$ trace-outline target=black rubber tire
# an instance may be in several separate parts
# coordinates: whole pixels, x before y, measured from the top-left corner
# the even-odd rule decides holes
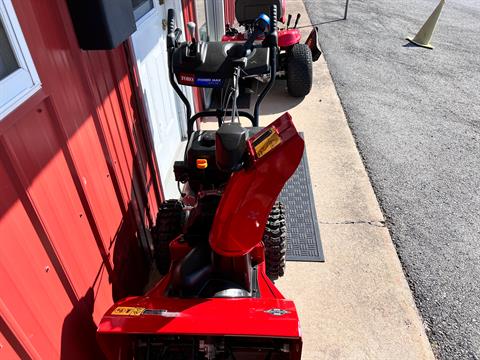
[[[273,207],[269,216],[266,226],[263,238],[265,249],[265,259],[267,276],[273,281],[284,275],[286,263],[286,248],[287,244],[285,212],[283,204],[277,201]]]
[[[154,258],[157,269],[163,276],[168,272],[170,265],[170,257],[169,246],[171,241],[176,237],[181,234],[185,216],[184,215],[184,210],[181,202],[177,200],[168,200],[161,204],[157,215],[155,227],[152,230],[152,235],[154,247]]]
[[[309,94],[311,90],[313,78],[312,69],[312,54],[310,48],[305,44],[295,44],[288,50],[286,71],[287,75],[287,88],[290,95],[294,97],[303,97]]]

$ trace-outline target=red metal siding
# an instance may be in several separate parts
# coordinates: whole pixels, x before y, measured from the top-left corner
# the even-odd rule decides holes
[[[141,292],[148,274],[139,244],[147,244],[148,234],[145,228],[151,225],[161,194],[155,160],[149,146],[148,133],[136,107],[135,85],[130,78],[125,48],[121,47],[111,52],[83,52],[78,48],[65,1],[14,0],[14,6],[42,82],[42,90],[28,100],[18,109],[0,122],[0,330],[0,358],[85,359],[101,358],[95,340],[96,323],[115,298]]]
[[[225,0],[224,5],[225,13],[225,23],[228,24],[233,25],[235,22],[235,0]]]

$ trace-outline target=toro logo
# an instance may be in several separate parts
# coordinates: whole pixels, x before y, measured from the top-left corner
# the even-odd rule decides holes
[[[181,73],[179,75],[181,83],[187,85],[194,85],[195,83],[195,77],[193,74]]]

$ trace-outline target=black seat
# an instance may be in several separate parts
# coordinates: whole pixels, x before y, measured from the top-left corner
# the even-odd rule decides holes
[[[281,19],[283,15],[282,0],[236,0],[235,7],[235,13],[237,21],[241,24],[252,23],[257,19],[260,13],[270,14],[270,9],[271,5],[277,5],[277,18]]]

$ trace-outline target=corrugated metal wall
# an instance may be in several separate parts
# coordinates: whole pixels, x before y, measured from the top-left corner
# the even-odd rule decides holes
[[[127,58],[123,47],[111,52],[83,52],[79,50],[66,5],[65,0],[15,0],[14,6],[42,82],[42,89],[0,123],[0,358],[85,359],[101,358],[95,340],[96,323],[115,298],[141,292],[148,275],[141,246],[147,244],[148,232],[144,229],[150,225],[161,197],[154,157],[148,147],[149,139],[138,113],[128,70]]]
[[[223,0],[225,1],[224,5],[225,9],[225,23],[228,24],[233,25],[235,22],[235,0]]]

